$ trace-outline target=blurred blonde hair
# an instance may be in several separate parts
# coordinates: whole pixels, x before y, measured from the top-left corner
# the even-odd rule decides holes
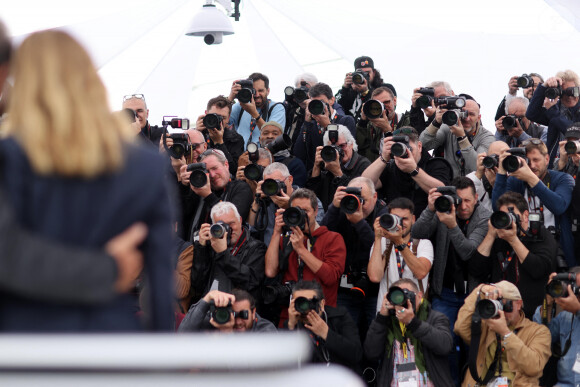
[[[128,125],[110,111],[107,99],[107,92],[88,54],[80,44],[64,31],[48,30],[35,33],[26,38],[16,52],[13,65],[14,86],[8,108],[8,117],[3,129],[22,146],[35,172],[42,175],[53,174],[67,176],[92,177],[119,169],[123,164],[124,159],[122,149],[125,143],[132,138]]]
[[[580,80],[577,74],[573,71],[568,69],[568,70],[558,72],[556,75],[557,77],[561,78],[563,82],[574,82],[575,86],[580,86]]]

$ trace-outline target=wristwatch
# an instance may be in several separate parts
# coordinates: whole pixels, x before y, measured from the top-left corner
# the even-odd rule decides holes
[[[410,176],[413,177],[417,176],[419,173],[419,168],[416,168],[416,169],[410,172],[409,173]]]
[[[406,247],[407,249],[407,245],[408,244],[404,243],[400,245],[395,245],[395,248],[400,252],[402,252]]]

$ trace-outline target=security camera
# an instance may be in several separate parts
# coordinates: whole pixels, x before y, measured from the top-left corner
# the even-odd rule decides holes
[[[196,14],[189,28],[186,32],[186,35],[191,36],[204,36],[204,42],[208,45],[217,44],[221,44],[223,39],[223,35],[230,35],[234,33],[233,27],[227,15],[217,9],[215,5],[211,4],[207,4],[202,7],[202,11]]]
[[[220,44],[222,43],[223,33],[221,32],[208,32],[204,37],[204,42],[208,45],[216,44]]]

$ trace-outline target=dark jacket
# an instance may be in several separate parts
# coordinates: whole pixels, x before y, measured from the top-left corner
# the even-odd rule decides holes
[[[260,299],[260,286],[264,278],[265,268],[265,253],[267,248],[264,243],[251,237],[245,228],[239,240],[230,248],[218,254],[213,250],[209,241],[203,247],[199,242],[195,242],[193,254],[193,264],[191,272],[191,283],[193,294],[193,301],[196,302],[212,289],[213,282],[218,281],[218,290],[229,293],[235,288],[245,290],[252,294],[256,300]]]
[[[443,314],[434,310],[429,307],[427,321],[422,321],[414,317],[407,327],[411,332],[422,344],[425,366],[429,377],[435,386],[450,386],[454,384],[451,376],[448,361],[448,356],[453,347],[453,341],[447,317]],[[382,360],[378,374],[378,386],[391,386],[394,367],[392,353],[390,357],[386,357],[387,345],[387,333],[391,326],[391,319],[396,317],[378,315],[370,325],[364,345],[365,356],[372,361]]]
[[[274,162],[280,162],[287,166],[290,173],[293,177],[293,184],[299,187],[303,187],[305,184],[308,176],[306,168],[303,161],[297,157],[293,156],[287,156],[289,157],[282,156],[277,153],[274,157]]]
[[[347,186],[350,181],[356,177],[361,176],[363,171],[370,165],[370,161],[353,150],[351,161],[348,167],[344,167],[341,163],[341,167],[343,174],[341,177],[336,177],[331,173],[323,169],[318,177],[309,177],[304,187],[314,191],[323,204],[325,211],[333,200],[336,190],[338,186]]]
[[[173,330],[172,284],[173,266],[170,257],[172,234],[167,188],[164,183],[162,158],[144,147],[127,146],[125,165],[117,172],[92,179],[68,178],[57,176],[38,176],[32,169],[25,154],[13,139],[0,142],[0,147],[4,152],[4,170],[1,174],[15,213],[20,224],[26,229],[67,245],[99,250],[111,239],[138,221],[145,222],[149,231],[143,246],[144,260],[144,273],[150,292],[147,328],[155,330]],[[140,329],[140,323],[135,313],[136,299],[132,294],[117,295],[107,302],[91,306],[50,302],[27,298],[3,289],[0,295],[0,330],[6,331],[71,332],[133,331]],[[29,270],[44,270],[41,266]]]
[[[238,134],[235,130],[226,128],[224,131],[222,144],[214,144],[208,134],[207,129],[202,132],[209,148],[217,149],[222,151],[226,157],[229,165],[229,170],[231,175],[235,176],[237,172],[238,160],[244,151],[244,141],[242,136]]]
[[[384,137],[383,131],[375,126],[370,120],[364,121],[361,119],[357,122],[355,139],[358,146],[357,152],[367,158],[372,162],[378,158],[381,147],[380,145]],[[405,126],[409,126],[410,124],[409,112],[405,112],[401,117],[395,114],[395,124],[392,130]]]
[[[160,141],[164,131],[164,127],[155,126],[151,126],[147,120],[145,127],[141,129],[140,133],[137,135],[142,139],[143,139],[145,144],[152,145],[156,149],[158,149]]]

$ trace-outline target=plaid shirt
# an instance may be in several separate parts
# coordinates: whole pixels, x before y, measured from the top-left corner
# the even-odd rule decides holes
[[[400,342],[396,340],[393,341],[393,357],[394,363],[393,377],[391,383],[391,387],[398,387],[398,374],[396,365],[408,363],[415,362],[415,357],[414,348],[410,341],[407,338],[407,358],[405,358],[402,346]],[[421,375],[417,369],[417,373],[419,376],[418,387],[435,387],[433,383],[428,379],[427,372]]]

